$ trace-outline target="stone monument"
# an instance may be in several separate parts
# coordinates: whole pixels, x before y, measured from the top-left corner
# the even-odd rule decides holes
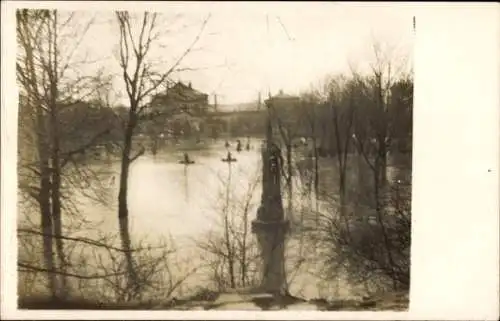
[[[281,173],[282,159],[281,152],[278,146],[273,142],[271,122],[269,112],[272,102],[271,98],[265,102],[268,108],[266,141],[262,148],[262,158],[263,168],[262,177],[262,188],[261,203],[257,213],[257,217],[252,223],[252,231],[257,237],[262,261],[260,290],[270,293],[282,294],[287,291],[286,286],[286,278],[284,260],[284,250],[285,236],[289,229],[289,221],[285,220],[281,194]]]

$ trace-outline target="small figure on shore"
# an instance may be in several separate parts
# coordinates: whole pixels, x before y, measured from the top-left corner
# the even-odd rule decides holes
[[[230,147],[230,143],[226,140],[225,145],[226,148],[229,148]]]

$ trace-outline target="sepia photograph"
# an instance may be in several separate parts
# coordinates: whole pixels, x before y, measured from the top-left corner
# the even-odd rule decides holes
[[[498,236],[489,220],[480,225],[479,214],[493,212],[484,199],[498,192],[498,166],[489,153],[477,167],[463,167],[465,159],[480,158],[479,148],[493,144],[485,138],[473,140],[471,127],[480,123],[487,134],[494,131],[492,101],[466,100],[449,95],[447,100],[426,97],[430,89],[443,92],[447,81],[457,95],[467,92],[456,84],[463,79],[473,81],[466,73],[446,81],[435,64],[433,77],[443,85],[423,81],[424,60],[460,61],[467,55],[459,50],[443,59],[439,49],[424,49],[452,41],[437,30],[431,39],[429,24],[421,23],[426,33],[415,46],[420,20],[416,6],[361,2],[152,2],[148,5],[137,2],[40,2],[32,1],[11,8],[11,35],[2,30],[2,58],[8,34],[12,60],[2,64],[2,79],[11,70],[10,88],[2,81],[2,248],[9,240],[9,255],[2,254],[2,279],[15,284],[12,297],[20,311],[166,311],[228,311],[409,312],[415,293],[418,302],[440,300],[443,309],[451,306],[443,294],[429,295],[436,280],[452,282],[448,292],[464,292],[454,272],[471,273],[443,245],[486,255],[478,241]],[[492,11],[468,9],[472,17],[485,17],[454,27],[470,39],[475,25],[500,27]],[[452,105],[460,100],[480,108],[453,131]],[[487,47],[478,41],[475,54],[500,54],[500,48]],[[466,229],[457,225],[460,208],[468,211]],[[488,85],[468,86],[469,93],[493,89],[491,76]],[[457,231],[464,243],[452,243],[443,232]],[[431,164],[434,149],[451,159]],[[473,185],[458,180],[459,175],[482,177]],[[414,82],[417,86],[419,118],[414,110]],[[468,73],[484,80],[479,71],[492,70],[491,65]],[[16,171],[10,171],[3,165],[9,154]],[[469,259],[487,272],[486,261]],[[429,112],[437,102],[446,110]],[[491,295],[481,303],[492,308]],[[4,124],[16,129],[8,137]],[[446,151],[461,144],[460,153]],[[8,237],[4,232],[11,221],[13,226]],[[12,271],[6,274],[6,262],[12,262]],[[447,269],[435,268],[447,259]],[[441,112],[448,120],[432,118]],[[18,183],[6,188],[8,178]],[[416,230],[415,210],[421,225]],[[4,121],[7,112],[14,123]],[[461,189],[454,192],[445,183]],[[7,210],[6,198],[14,205]],[[418,127],[418,144],[413,142]]]
[[[270,12],[264,2],[254,6],[209,4],[176,6],[164,11],[102,11],[21,8],[16,11],[18,114],[18,307],[22,309],[261,310],[404,310],[408,308],[410,276],[413,76],[412,54],[416,20],[407,10],[344,4],[308,6],[301,11],[277,4]]]
[[[143,319],[426,320],[499,320],[499,163],[500,13],[498,4],[475,3],[447,4],[360,2],[2,1],[1,154],[1,248],[0,319]]]

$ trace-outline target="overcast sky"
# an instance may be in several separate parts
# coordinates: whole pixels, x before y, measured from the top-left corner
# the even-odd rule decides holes
[[[237,2],[171,3],[165,2],[163,6],[168,14],[162,21],[162,30],[171,30],[162,40],[163,47],[155,46],[153,55],[166,61],[164,68],[192,42],[199,30],[202,21],[207,15],[211,16],[200,40],[184,65],[197,69],[175,75],[174,80],[191,81],[194,87],[212,96],[216,92],[220,103],[248,102],[256,99],[260,90],[265,97],[269,88],[273,94],[280,89],[293,94],[305,89],[328,74],[349,70],[349,61],[358,67],[373,59],[372,43],[375,39],[391,46],[395,46],[402,55],[412,54],[412,17],[414,13],[409,6],[393,4],[367,4],[320,2],[271,3],[261,2],[251,3]],[[111,54],[116,48],[118,36],[112,11],[98,11],[97,22],[89,31],[81,46],[82,50],[90,51],[97,57],[109,57],[94,66],[103,65],[109,70],[117,72],[117,62]],[[137,1],[137,10],[145,9]],[[181,14],[173,23],[171,17]]]

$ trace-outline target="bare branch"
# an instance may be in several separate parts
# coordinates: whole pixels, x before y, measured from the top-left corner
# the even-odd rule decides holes
[[[131,163],[135,161],[136,159],[145,154],[145,149],[142,145],[141,148],[141,150],[134,156],[130,158],[130,161]]]
[[[95,135],[90,141],[78,148],[70,151],[66,153],[66,155],[63,159],[61,163],[61,167],[64,167],[73,156],[81,153],[86,151],[89,148],[95,145],[98,140],[105,135],[110,133],[110,128],[108,128],[104,130]]]
[[[210,13],[203,22],[199,32],[191,44],[181,55],[176,61],[169,69],[167,72],[162,75],[160,79],[153,84],[149,89],[145,91],[139,96],[139,100],[141,100],[155,90],[161,84],[165,81],[184,59],[192,50],[195,45],[199,40],[208,22],[211,17]]]
[[[124,275],[126,272],[115,273],[102,275],[94,274],[96,275],[82,275],[65,272],[51,269],[42,268],[30,265],[25,263],[19,262],[17,263],[18,267],[25,269],[23,270],[18,270],[21,272],[25,272],[32,271],[49,273],[67,276],[69,277],[73,277],[79,279],[84,279],[88,280],[95,279],[105,279],[114,276]]]

